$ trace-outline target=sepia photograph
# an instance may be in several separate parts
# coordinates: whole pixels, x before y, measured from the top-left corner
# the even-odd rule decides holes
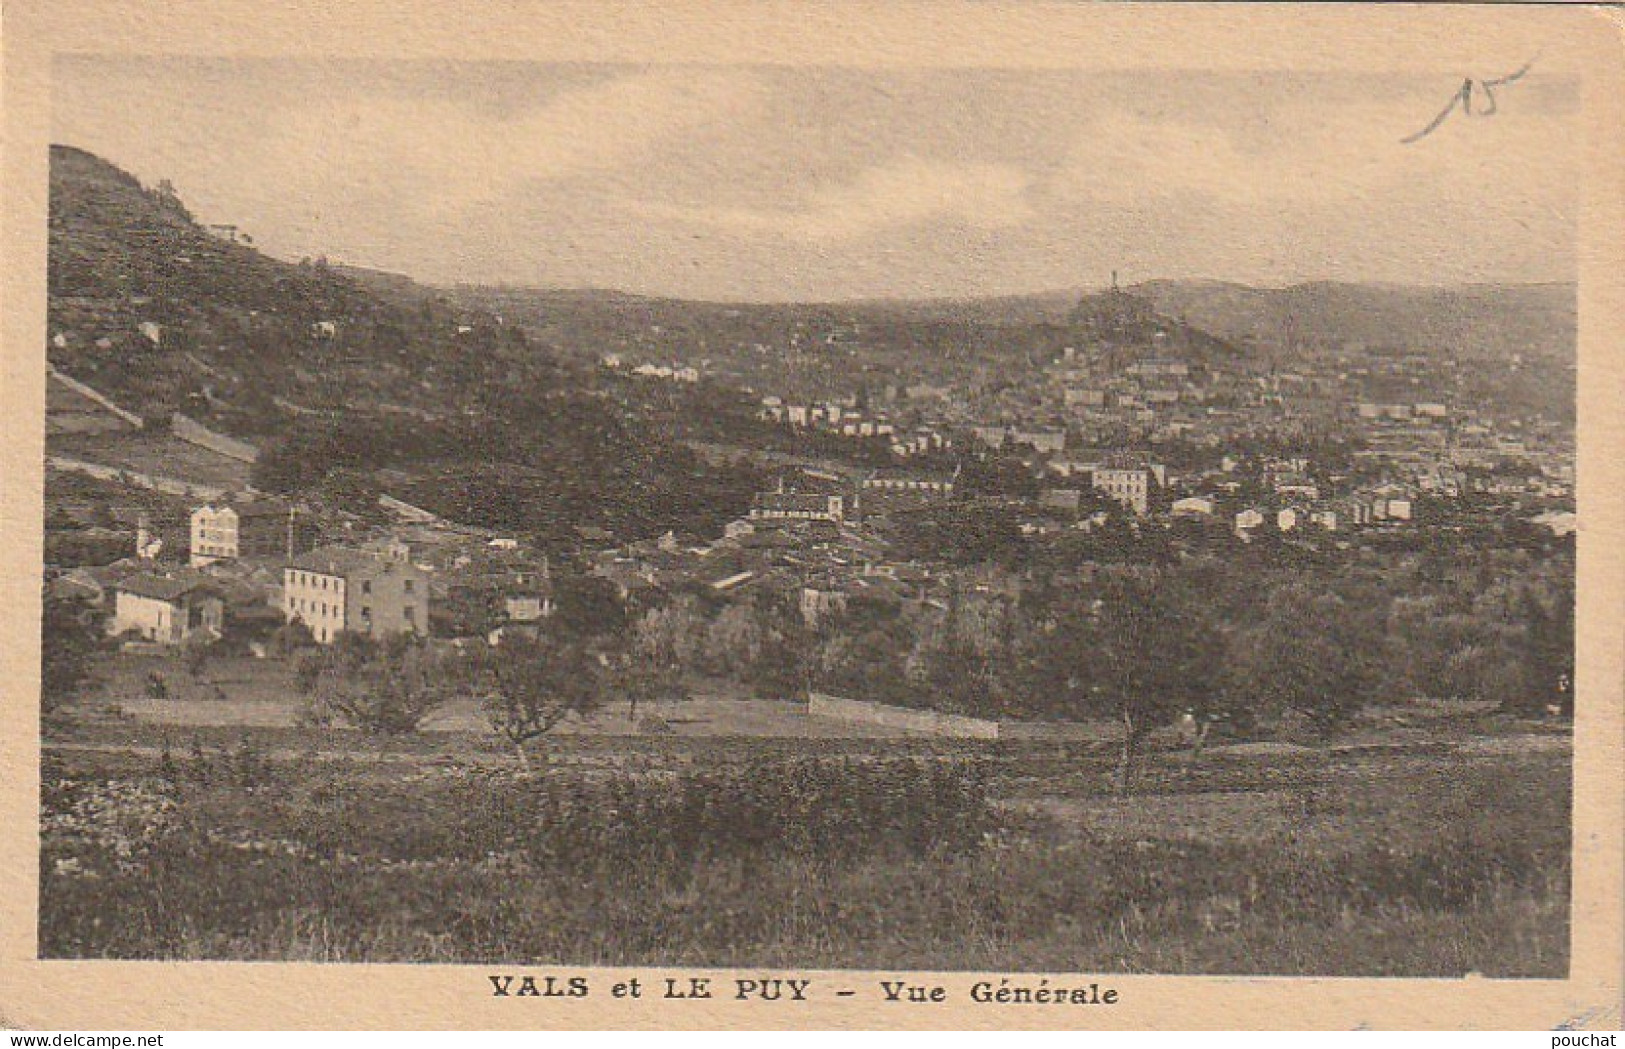
[[[965,974],[971,1002],[1110,1006],[1114,976],[1213,976],[1568,981],[1576,916],[1577,547],[1586,82],[1538,36],[1508,33],[1492,65],[1360,70],[1304,63],[939,62],[229,52],[70,49],[48,57],[41,221],[43,415],[38,567],[37,960],[477,965],[475,996],[603,997],[593,967],[660,969],[666,999],[698,972],[743,970],[757,999],[803,999],[803,971]],[[909,977],[862,989],[878,1003],[941,1001]]]

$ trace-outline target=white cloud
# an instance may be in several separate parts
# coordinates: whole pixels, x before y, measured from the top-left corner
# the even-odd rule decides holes
[[[1194,194],[1221,205],[1289,205],[1295,209],[1478,197],[1488,204],[1540,201],[1554,207],[1569,198],[1575,159],[1573,126],[1563,118],[1520,112],[1507,100],[1494,116],[1453,114],[1429,136],[1407,145],[1400,140],[1425,126],[1449,99],[1448,92],[1437,98],[1419,94],[1404,103],[1283,106],[1248,134],[1225,130],[1220,122],[1145,119],[1120,111],[1105,115],[1077,139],[1047,188],[1060,200],[1144,203],[1148,196]]]
[[[537,108],[508,115],[489,114],[447,97],[418,99],[351,97],[290,108],[280,114],[260,148],[259,168],[285,192],[328,202],[347,199],[411,210],[429,209],[439,214],[498,201],[524,185],[615,170],[675,136],[739,118],[756,104],[757,94],[749,76],[741,73],[664,71],[630,76],[560,93]]]
[[[878,233],[929,223],[953,223],[987,231],[1017,227],[1036,215],[1026,197],[1031,178],[1017,167],[989,164],[957,164],[906,159],[869,167],[849,181],[815,186],[803,192],[799,203],[774,209],[725,206],[680,207],[659,203],[644,204],[641,209],[651,216],[739,234],[766,235],[817,244],[855,240]]]
[[[883,294],[901,288],[1055,287],[1121,265],[1160,275],[1198,274],[1270,281],[1327,276],[1393,279],[1553,279],[1572,263],[1579,127],[1562,84],[1534,77],[1501,90],[1495,116],[1453,114],[1432,135],[1408,147],[1398,140],[1429,122],[1450,97],[1452,76],[1388,78],[1229,76],[1026,77],[962,72],[898,75],[850,69],[455,67],[92,59],[61,65],[53,88],[53,133],[124,166],[149,182],[169,177],[201,219],[240,224],[267,250],[285,257],[320,254],[443,280],[477,278],[759,295]]]

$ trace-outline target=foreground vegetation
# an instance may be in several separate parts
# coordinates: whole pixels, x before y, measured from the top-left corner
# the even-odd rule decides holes
[[[1567,971],[1568,789],[1567,753],[1211,756],[1189,771],[1172,755],[1156,755],[1138,799],[1109,796],[1111,755],[1070,749],[941,745],[906,759],[852,751],[841,757],[802,757],[781,747],[747,753],[562,751],[533,771],[475,763],[274,759],[247,747],[140,758],[78,753],[49,760],[44,787],[40,953],[49,957],[179,958],[1019,969],[1423,976],[1560,976]]]

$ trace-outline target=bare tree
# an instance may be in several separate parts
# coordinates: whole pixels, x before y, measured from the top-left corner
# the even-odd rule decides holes
[[[421,728],[425,720],[451,697],[449,676],[441,661],[424,643],[401,636],[372,647],[362,645],[336,646],[329,652],[329,662],[317,685],[313,703],[319,718],[336,716],[367,735],[386,739],[412,734]]]
[[[676,702],[686,697],[682,668],[675,664],[650,660],[634,649],[610,663],[608,679],[612,691],[624,695],[627,701],[629,720],[636,726],[639,705],[653,706],[663,701]]]
[[[585,716],[601,705],[606,662],[595,648],[583,641],[537,640],[514,636],[505,638],[499,646],[482,655],[478,675],[485,690],[484,709],[492,728],[513,745],[523,765],[530,767],[528,744],[549,734],[570,714]]]

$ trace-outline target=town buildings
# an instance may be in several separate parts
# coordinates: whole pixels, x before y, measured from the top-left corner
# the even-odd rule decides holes
[[[1096,467],[1090,475],[1091,486],[1114,500],[1138,516],[1145,516],[1150,512],[1151,498],[1157,483],[1157,478],[1152,468],[1146,467],[1119,468],[1115,467]]]
[[[168,575],[152,572],[138,572],[113,584],[114,610],[106,628],[114,636],[133,634],[146,641],[162,645],[179,645],[199,637],[213,641],[222,635],[224,623],[224,599],[219,589],[200,573],[184,570]]]
[[[398,634],[428,635],[430,595],[427,572],[412,563],[403,548],[373,550],[331,546],[316,549],[293,560],[284,571],[283,610],[287,622],[304,622],[318,643],[330,643],[341,631],[376,637]]]
[[[263,557],[291,558],[312,548],[315,531],[310,517],[292,505],[276,499],[258,498],[203,505],[194,509],[191,515],[190,563],[195,566],[205,566],[219,561]]]
[[[955,485],[952,476],[927,475],[887,469],[874,471],[862,479],[856,494],[857,509],[865,516],[875,516],[920,509],[952,500]]]

